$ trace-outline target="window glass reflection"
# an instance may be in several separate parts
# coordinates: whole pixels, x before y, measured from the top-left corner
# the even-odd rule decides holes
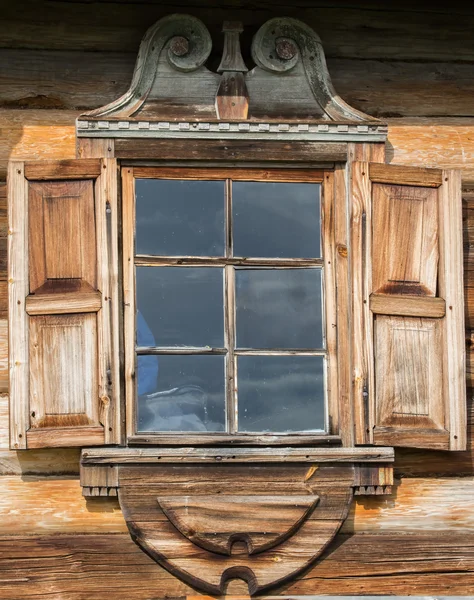
[[[322,306],[321,269],[236,269],[236,331],[237,347],[242,348],[266,349],[277,348],[288,349],[323,348],[322,325]]]
[[[175,431],[198,432],[210,431],[217,432],[225,430],[225,393],[224,356],[194,355],[161,355],[157,356],[141,355],[137,357],[138,389],[138,428],[140,432],[149,431],[166,432]]]
[[[320,225],[320,185],[308,183],[239,182],[238,182],[232,183],[233,220],[233,243],[234,257],[299,258],[317,258],[321,256]]]
[[[238,405],[238,416],[239,432],[286,432],[324,430],[324,358],[316,356],[239,356],[237,374],[239,396]]]
[[[138,313],[137,320],[137,346],[148,346],[175,347],[173,346],[223,347],[224,342],[223,325],[224,321],[223,308],[223,269],[207,267],[136,267],[136,292]]]
[[[223,256],[225,247],[224,209],[225,205],[225,181],[203,181],[136,179],[136,254],[168,256]]]

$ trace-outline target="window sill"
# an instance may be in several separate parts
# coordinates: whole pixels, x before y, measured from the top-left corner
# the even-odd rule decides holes
[[[267,463],[303,462],[320,463],[392,463],[394,459],[394,449],[390,447],[320,448],[307,447],[291,448],[258,447],[234,448],[225,447],[215,448],[176,448],[119,448],[83,449],[81,457],[81,465],[88,465],[156,464],[160,463],[219,463],[223,462],[242,463],[262,462]]]

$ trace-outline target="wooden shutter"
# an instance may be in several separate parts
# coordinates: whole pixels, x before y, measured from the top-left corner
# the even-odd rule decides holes
[[[353,330],[354,404],[357,443],[457,450],[466,448],[466,421],[461,181],[459,172],[368,163],[354,163],[352,172],[353,310]]]
[[[8,173],[9,230],[9,349],[10,371],[10,439],[12,449],[63,446],[99,445],[120,442],[118,328],[117,183],[117,167],[114,159],[85,159],[48,162],[11,162]]]

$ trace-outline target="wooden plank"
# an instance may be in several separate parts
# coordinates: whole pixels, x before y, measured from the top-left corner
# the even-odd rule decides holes
[[[445,340],[444,363],[446,371],[444,392],[448,402],[447,408],[448,412],[451,450],[465,450],[467,442],[466,437],[466,401],[465,378],[464,308],[463,303],[463,278],[462,217],[461,179],[459,171],[443,171],[443,185],[440,191],[439,204],[440,224],[440,259],[439,288],[440,296],[445,298],[447,307],[445,323]]]
[[[343,310],[338,314],[336,287],[336,264],[335,223],[336,203],[334,177],[334,173],[328,172],[325,177],[324,184],[322,188],[322,201],[321,210],[323,227],[322,234],[322,244],[324,261],[325,311],[327,362],[327,390],[328,434],[339,434],[339,408],[340,396],[338,388],[337,323],[338,316],[342,320],[347,319],[347,313]]]
[[[120,382],[120,331],[118,274],[119,270],[118,227],[118,198],[117,163],[115,159],[105,158],[101,160],[101,175],[96,182],[95,191],[95,220],[97,235],[97,254],[99,261],[97,265],[98,285],[102,299],[102,309],[97,315],[100,421],[104,427],[104,444],[120,443],[123,438],[121,415]]]
[[[229,179],[235,180],[275,182],[307,182],[312,183],[323,182],[325,172],[321,169],[315,169],[309,168],[294,170],[296,169],[281,168],[273,169],[242,167],[237,168],[219,167],[209,168],[197,166],[177,167],[162,166],[158,167],[148,166],[134,166],[133,174],[136,178],[171,179],[197,180],[204,179],[214,180]]]
[[[76,159],[72,160],[66,159],[50,161],[46,160],[38,161],[29,161],[25,163],[25,177],[31,181],[53,180],[84,179],[92,179],[98,177],[101,173],[101,164],[100,159]]]
[[[0,449],[0,476],[9,475],[48,475],[53,477],[59,475],[77,475],[79,471],[80,450],[77,448],[57,448],[51,449],[47,449],[12,451]]]
[[[350,236],[347,224],[346,204],[348,200],[349,190],[347,179],[347,166],[338,164],[335,168],[334,175],[335,213],[334,218],[335,266],[337,287],[336,289],[337,309],[339,313],[337,322],[338,368],[338,382],[339,406],[338,412],[339,424],[338,429],[340,433],[343,445],[349,447],[354,445],[354,422],[352,398],[352,368],[350,358],[350,348],[347,342],[351,334],[351,315],[347,308],[350,304],[349,271],[350,267],[348,255],[349,240]]]
[[[115,498],[105,498],[92,501],[83,497],[78,477],[26,476],[2,476],[2,494],[0,498],[0,536],[10,534],[14,528],[16,535],[27,535],[55,533],[122,533],[127,531],[124,519]],[[357,496],[342,529],[343,533],[406,533],[417,531],[421,533],[443,531],[451,534],[472,532],[474,518],[472,509],[474,486],[472,479],[449,477],[426,478],[409,478],[397,479],[391,496]],[[265,479],[260,469],[253,474],[251,481],[245,482],[245,471],[216,483],[213,470],[204,470],[198,475],[195,470],[191,474],[188,470],[180,477],[176,476],[176,484],[190,485],[189,492],[196,494],[203,490],[206,484],[209,490],[224,492],[235,485],[235,494],[261,493],[268,489],[273,494],[287,494],[288,484],[278,480],[284,478],[280,469],[276,474],[273,469]],[[294,478],[303,480],[308,468],[307,464]],[[34,451],[36,455],[51,454],[51,450]],[[60,454],[56,450],[56,463],[60,462]],[[69,452],[72,459],[77,453]],[[63,468],[69,463],[63,461]],[[163,493],[157,487],[157,494]],[[22,454],[34,454],[29,451]]]
[[[25,534],[76,533],[80,534],[95,533],[127,533],[126,525],[116,498],[103,498],[95,500],[84,499],[78,478],[61,477],[3,476],[2,481],[2,494],[0,498],[0,536],[7,535],[11,532],[13,527],[17,534]]]
[[[474,19],[469,6],[460,3],[450,6],[430,5],[426,2],[414,5],[405,1],[393,8],[371,2],[351,2],[344,6],[333,3],[322,6],[304,5],[305,21],[324,37],[325,48],[329,57],[403,59],[452,60],[455,55],[459,61],[474,61],[474,52],[470,44]],[[59,50],[74,50],[118,52],[136,52],[145,30],[160,17],[170,14],[175,6],[171,4],[149,5],[145,1],[133,7],[122,1],[115,2],[111,12],[105,7],[77,6],[73,12],[68,2],[61,2],[53,8],[46,2],[41,4],[42,19],[38,20],[37,3],[30,0],[23,2],[21,15],[13,7],[5,6],[1,31],[2,47]],[[282,4],[288,15],[301,18],[299,7],[280,2],[272,5],[258,1],[246,8],[235,7],[232,16],[255,29]],[[230,17],[226,7],[216,3],[206,4],[198,3],[199,15],[210,29],[214,39],[218,39],[223,22]],[[433,40],[432,31],[441,29],[446,31],[441,40]]]
[[[309,163],[345,161],[347,156],[347,145],[339,142],[326,143],[322,142],[283,142],[275,141],[265,142],[261,140],[240,140],[236,141],[216,140],[166,139],[121,139],[117,138],[115,144],[115,154],[117,158],[128,159],[148,159],[152,156],[157,156],[160,160],[237,161],[257,161],[290,163],[299,162]]]
[[[0,318],[0,393],[8,392],[9,388],[9,381],[8,346],[8,323],[6,318]]]
[[[135,285],[134,250],[135,194],[135,184],[134,171],[131,167],[122,168],[122,221],[123,225],[122,242],[123,296],[124,313],[123,320],[124,366],[124,377],[126,421],[126,434],[128,438],[136,433],[135,386]]]
[[[369,175],[372,182],[387,184],[426,187],[440,187],[442,183],[442,175],[441,171],[432,169],[426,169],[403,167],[396,165],[388,165],[375,163],[369,165]]]
[[[356,162],[351,165],[351,177],[352,207],[350,217],[350,223],[352,254],[352,278],[351,282],[352,292],[352,388],[355,434],[355,444],[362,444],[373,443],[373,434],[372,421],[374,413],[373,405],[375,392],[373,382],[373,318],[369,308],[369,296],[372,289],[371,278],[371,261],[372,257],[371,238],[369,234],[372,229],[372,207],[371,203],[372,197],[368,164],[363,162]]]
[[[96,312],[100,310],[102,305],[101,293],[97,292],[81,292],[72,294],[66,293],[39,294],[31,295],[26,299],[26,312],[30,315],[61,314],[70,314]]]
[[[474,181],[474,129],[469,119],[452,118],[440,119],[418,118],[420,119],[388,119],[389,129],[387,149],[387,162],[401,165],[448,169],[461,169],[463,181]],[[456,143],[452,143],[455,138]]]
[[[24,164],[17,161],[12,161],[9,166],[8,179],[8,195],[10,199],[8,257],[9,255],[9,290],[10,322],[9,333],[10,403],[10,439],[11,447],[17,449],[26,448],[26,434],[29,424],[29,415],[28,404],[29,392],[28,319],[25,309],[25,299],[28,294],[28,236],[27,231],[28,217],[27,184],[24,174]]]
[[[127,600],[132,592],[134,600],[147,600],[156,596],[157,590],[173,598],[196,598],[196,592],[165,571],[135,545],[128,534],[107,534],[75,535],[21,536],[3,536],[0,540],[0,560],[3,576],[0,598],[7,600],[14,598],[65,598],[75,600],[111,595],[118,600]],[[331,547],[332,551],[294,582],[284,588],[285,595],[314,594],[315,588],[319,594],[353,595],[355,588],[359,594],[386,595],[387,591],[399,595],[452,595],[469,596],[474,585],[474,539],[472,534],[463,533],[440,536],[436,533],[422,535],[413,532],[404,534],[339,534]],[[277,588],[272,593],[277,594],[283,591]]]
[[[403,297],[378,294],[370,294],[370,308],[374,314],[378,314],[413,317],[420,317],[443,318],[446,312],[446,301],[442,298],[411,296],[404,295]]]
[[[104,430],[102,426],[98,427],[84,427],[76,426],[69,429],[66,426],[60,429],[56,428],[46,428],[30,429],[27,433],[27,444],[29,449],[43,448],[48,447],[52,448],[57,447],[80,447],[86,445],[103,445],[104,441]]]
[[[8,160],[32,159],[36,160],[47,159],[71,159],[75,157],[75,119],[78,115],[77,111],[45,110],[0,110],[0,128],[2,132],[0,139],[0,179],[5,179]]]
[[[393,59],[358,59],[353,56],[349,58],[328,58],[328,67],[334,86],[343,99],[355,108],[378,118],[402,116],[473,116],[474,77],[471,65],[452,61],[452,56],[445,56],[444,61],[400,60],[397,56]],[[88,51],[72,50],[37,50],[1,48],[0,77],[3,83],[0,107],[14,109],[87,110],[108,104],[126,92],[132,77],[138,44],[129,52],[103,52],[95,50],[93,62]],[[325,50],[330,39],[324,39]]]
[[[329,449],[307,448],[278,448],[250,447],[248,448],[171,448],[148,449],[118,448],[88,449],[83,451],[81,461],[85,464],[106,464],[172,462],[195,462],[202,463],[206,462],[217,463],[224,461],[235,462],[349,462],[357,461],[366,462],[391,462],[393,458],[393,448],[335,448]]]

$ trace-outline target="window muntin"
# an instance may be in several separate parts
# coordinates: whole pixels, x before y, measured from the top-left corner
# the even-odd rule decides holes
[[[137,403],[135,432],[170,432],[247,434],[278,433],[323,433],[327,431],[326,384],[327,358],[324,316],[325,297],[322,254],[321,179],[309,182],[292,174],[287,181],[277,177],[275,181],[260,181],[244,180],[238,172],[226,173],[226,177],[191,181],[183,177],[161,179],[154,168],[152,178],[139,177],[135,180],[137,225],[135,262],[137,307],[136,387]],[[149,196],[151,190],[156,204],[172,189],[181,191],[179,202],[183,205],[183,191],[194,190],[196,202],[209,219],[224,206],[224,219],[220,221],[225,240],[223,256],[189,254],[189,241],[179,228],[167,232],[172,254],[160,254],[163,241],[155,243],[140,203],[146,202],[148,215],[162,215],[166,208],[175,208],[169,196],[156,211]],[[142,231],[148,236],[148,247],[153,254],[140,253]],[[221,203],[211,184],[218,184],[224,191]],[[259,203],[258,214],[252,226],[251,208]],[[214,217],[213,227],[214,241],[221,236]],[[237,256],[233,246],[238,238],[240,244],[242,256]],[[199,368],[189,366],[194,362],[188,357],[201,357]],[[159,377],[150,385],[152,364]],[[246,235],[242,235],[242,223],[251,224]],[[196,248],[204,248],[197,235],[193,241]],[[201,236],[209,235],[209,228],[200,226]],[[148,333],[139,332],[145,317]],[[209,189],[211,211],[204,200]],[[253,243],[254,256],[247,254],[248,245]],[[213,281],[207,290],[199,281]],[[194,200],[191,192],[185,202],[190,206]],[[278,237],[282,243],[264,244]],[[150,281],[154,294],[146,293]],[[226,393],[219,391],[223,379]],[[222,328],[225,342],[220,344]],[[261,235],[271,229],[271,235]]]

